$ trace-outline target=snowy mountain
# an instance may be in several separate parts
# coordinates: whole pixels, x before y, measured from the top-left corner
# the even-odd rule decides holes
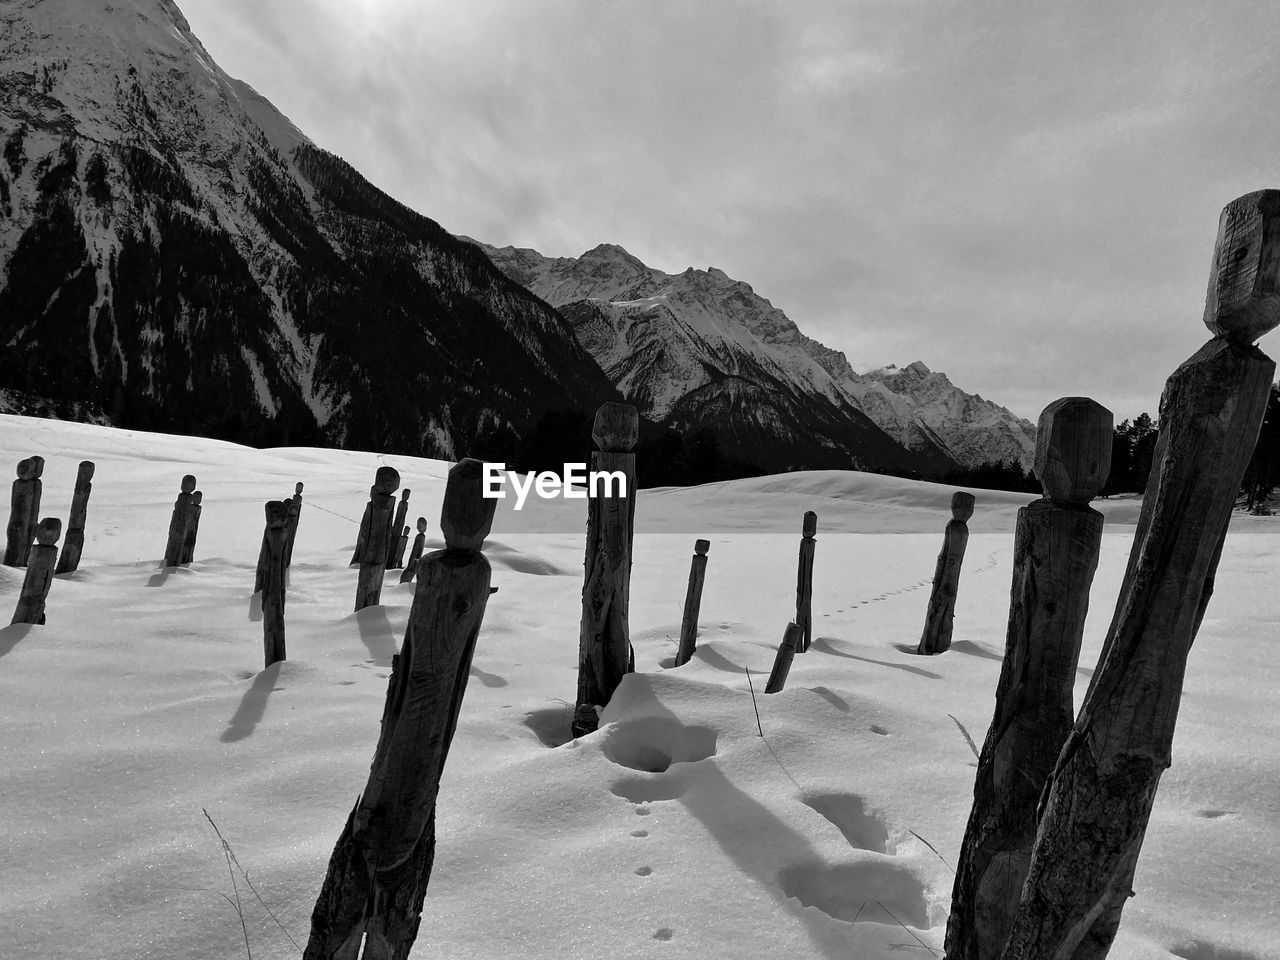
[[[122,425],[189,430],[255,442],[323,443],[451,457],[466,453],[478,436],[519,435],[549,409],[588,410],[617,394],[559,314],[511,282],[475,249],[373,187],[342,160],[317,148],[264,98],[216,66],[171,0],[11,0],[0,8],[0,339],[5,354],[0,387],[55,401],[98,404]]]
[[[548,258],[531,249],[481,245],[493,261],[512,278],[554,306],[572,322],[580,342],[593,355],[621,392],[654,419],[680,426],[708,426],[732,435],[732,444],[750,454],[752,447],[790,447],[789,456],[802,456],[805,450],[874,450],[883,458],[884,436],[913,452],[922,472],[942,472],[952,464],[971,466],[987,461],[1012,459],[1029,466],[1034,449],[1034,426],[1004,408],[954,387],[944,374],[930,372],[922,362],[858,375],[843,355],[804,335],[784,313],[743,283],[714,267],[672,275],[647,266],[618,245],[603,244],[576,258]]]

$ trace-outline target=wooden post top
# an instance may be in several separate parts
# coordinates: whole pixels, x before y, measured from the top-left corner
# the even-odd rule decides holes
[[[440,522],[441,530],[449,550],[478,551],[490,531],[497,501],[483,496],[483,463],[478,459],[466,458],[454,465],[449,471]]]
[[[28,480],[35,479],[38,475],[36,472],[36,466],[32,458],[27,458],[18,462],[16,470],[18,480]]]
[[[94,475],[96,467],[94,462],[85,460],[81,462],[78,467],[77,480],[82,482],[91,480]]]
[[[288,519],[288,512],[289,504],[285,501],[274,500],[265,502],[265,511],[266,521],[269,526],[285,524]]]
[[[194,492],[196,485],[196,476],[187,474],[183,477],[181,483],[181,492],[185,494],[190,494]]]
[[[401,490],[401,500],[407,500],[409,497],[411,492],[409,488],[405,488]]]
[[[1113,434],[1113,414],[1089,397],[1065,397],[1050,403],[1039,416],[1033,471],[1042,484],[1045,495],[1056,502],[1086,505],[1101,492],[1110,472]]]
[[[427,521],[425,517],[419,517],[416,522],[416,528],[418,533],[425,534],[427,527]]]
[[[1203,321],[1215,335],[1249,344],[1280,325],[1280,190],[1261,190],[1243,196],[1229,203],[1221,214],[1210,274]]]
[[[802,525],[802,536],[805,538],[812,538],[815,536],[817,527],[817,516],[815,511],[806,511],[803,516]]]
[[[702,556],[707,555],[710,546],[710,542],[705,539],[696,539],[694,547],[695,554]]]
[[[376,470],[375,481],[371,493],[379,493],[385,495],[393,495],[400,482],[398,471],[388,466],[381,466]]]
[[[202,491],[197,490],[192,493],[192,503],[195,505],[200,505],[202,502]]]
[[[38,523],[36,530],[36,540],[41,545],[48,546],[55,545],[62,532],[62,521],[57,518],[45,518]]]
[[[295,496],[301,496],[303,491],[304,485],[302,482],[297,482],[295,486]]]
[[[39,455],[33,455],[30,459],[33,464],[34,474],[33,478],[37,479],[41,477],[43,472],[43,468],[45,464],[45,459]]]
[[[638,439],[639,416],[637,408],[630,404],[614,402],[606,402],[597,411],[593,425],[592,438],[601,452],[626,452],[633,449]]]
[[[976,500],[973,494],[962,491],[958,491],[952,495],[951,508],[953,519],[961,522],[965,522],[972,517]]]

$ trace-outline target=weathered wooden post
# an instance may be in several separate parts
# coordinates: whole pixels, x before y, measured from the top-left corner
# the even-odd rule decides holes
[[[425,517],[419,517],[416,524],[417,532],[410,555],[400,578],[401,583],[409,582],[415,577],[416,569],[425,547],[425,533],[428,525]]]
[[[1106,956],[1120,923],[1161,774],[1171,764],[1171,747],[1188,654],[1209,600],[1234,501],[1257,439],[1276,365],[1252,343],[1280,324],[1280,190],[1247,194],[1228,205],[1221,216],[1203,319],[1215,336],[1171,375],[1162,395],[1154,460],[1117,605],[1091,685],[1047,786],[1028,875],[1002,960],[1056,957],[1095,960]]]
[[[917,649],[918,654],[931,655],[945,652],[951,645],[955,604],[960,573],[968,538],[967,520],[972,517],[976,497],[966,492],[955,492],[951,500],[952,519],[946,526],[943,546],[937,560],[923,633]]]
[[[34,456],[20,461],[17,466],[17,478],[12,484],[10,517],[7,527],[7,539],[3,564],[16,567],[26,566],[35,534],[42,489],[41,475],[44,461],[42,457]]]
[[[629,590],[634,524],[635,484],[635,454],[631,452],[637,442],[639,419],[635,406],[608,401],[596,412],[592,436],[599,450],[591,455],[592,474],[610,473],[622,481],[626,489],[618,491],[613,482],[596,477],[588,489],[588,522],[580,638],[577,702],[571,729],[576,738],[598,729],[598,710],[606,706],[622,677],[633,669],[634,658],[629,638]]]
[[[11,623],[44,624],[46,599],[53,579],[58,550],[56,543],[61,533],[61,521],[56,518],[46,518],[38,524],[35,533],[36,544],[30,552],[29,559],[17,606]]]
[[[163,565],[169,567],[180,565],[188,525],[190,518],[192,501],[197,479],[192,475],[185,475],[182,480],[180,493],[175,501],[166,543]]]
[[[386,535],[395,500],[394,493],[400,482],[398,471],[388,466],[382,466],[377,469],[368,510],[369,530],[359,574],[355,605],[356,611],[379,603],[385,570],[387,552]]]
[[[288,535],[289,501],[268,501],[265,506],[266,522],[264,536],[267,552],[262,588],[262,604],[264,639],[265,667],[286,659],[284,609],[285,603],[285,573],[284,554]]]
[[[404,526],[408,510],[408,501],[411,491],[407,488],[400,491],[400,498],[395,511],[394,519],[389,520],[388,531],[386,565],[387,569],[395,569],[399,566],[395,560],[395,553],[399,543],[400,532]]]
[[[435,809],[440,777],[458,719],[477,638],[490,591],[490,565],[480,551],[491,525],[496,501],[483,496],[482,463],[469,459],[460,462],[450,470],[440,524],[447,548],[421,558],[412,609],[400,653],[394,656],[379,738],[368,781],[339,838],[313,912],[311,932],[303,960],[357,960],[364,939],[363,960],[407,959],[417,932],[435,849]]]
[[[302,482],[297,482],[295,488],[295,494],[288,502],[288,517],[286,539],[284,554],[284,565],[287,569],[291,565],[293,548],[299,523],[303,499],[302,494],[304,486]]]
[[[181,555],[181,563],[185,565],[190,564],[194,558],[194,552],[197,542],[200,520],[202,512],[202,493],[199,489],[192,492],[190,511],[185,534],[183,540],[183,547]]]
[[[796,622],[789,622],[785,630],[784,636],[779,646],[772,669],[765,688],[765,693],[769,694],[781,692],[784,688],[795,653],[799,652],[803,639],[803,629]]]
[[[404,525],[396,539],[395,547],[392,553],[392,558],[389,569],[401,569],[404,565],[404,557],[410,530],[410,526]]]
[[[683,614],[679,647],[675,661],[676,666],[686,664],[695,652],[701,598],[707,563],[707,555],[710,545],[708,540],[699,539],[695,541]]]
[[[82,554],[88,501],[92,490],[92,480],[95,469],[95,463],[86,460],[79,464],[66,533],[56,567],[56,573],[61,574],[76,571]]]
[[[957,867],[946,939],[947,960],[988,960],[997,956],[1005,943],[1018,905],[1036,835],[1036,807],[1075,718],[1073,690],[1092,581],[1098,560],[1104,522],[1102,514],[1087,505],[1104,487],[1110,468],[1113,422],[1111,412],[1089,398],[1069,397],[1052,402],[1039,417],[1034,468],[1046,495],[1019,510],[1015,535],[1011,600],[1002,670],[996,693],[995,712],[979,759],[973,803]]]
[[[802,631],[802,642],[797,648],[797,652],[806,652],[812,643],[812,577],[817,519],[816,512],[806,511],[803,517],[802,528],[802,538],[799,551],[796,597],[797,601],[796,622]]]
[[[373,498],[377,493],[376,485],[370,487],[370,499],[365,508],[360,525],[356,544],[350,564],[357,565],[362,564],[369,537]]]

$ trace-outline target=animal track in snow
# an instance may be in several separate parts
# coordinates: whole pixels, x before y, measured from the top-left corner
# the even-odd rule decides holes
[[[920,929],[928,929],[928,907],[922,882],[907,868],[886,858],[855,863],[831,865],[812,860],[790,865],[778,874],[777,883],[782,892],[806,907],[815,907],[835,919],[851,922],[860,921],[892,922],[884,913],[884,908],[902,922]]]
[[[883,736],[889,736],[891,731],[877,724],[873,724],[868,728],[872,733]]]
[[[633,871],[637,876],[646,877],[652,874],[653,872],[652,868],[648,866],[642,866]]]
[[[618,765],[649,773],[663,773],[674,763],[694,762],[714,756],[716,751],[716,731],[707,727],[687,727],[675,720],[662,718],[644,718],[618,723],[611,728],[601,750],[607,758]]]
[[[1235,811],[1212,809],[1203,809],[1195,812],[1195,816],[1206,819],[1216,819],[1228,816],[1234,815]]]
[[[800,798],[802,802],[820,814],[838,828],[852,847],[879,853],[890,854],[894,852],[890,847],[888,830],[882,820],[875,814],[867,810],[865,800],[856,794],[846,793],[819,793],[806,795]]]
[[[659,929],[653,934],[652,938],[661,941],[670,941],[674,936],[674,931],[670,928],[664,928]]]

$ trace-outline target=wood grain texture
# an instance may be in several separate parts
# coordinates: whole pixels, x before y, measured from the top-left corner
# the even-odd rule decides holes
[[[694,553],[691,559],[691,565],[682,619],[680,639],[674,665],[679,666],[688,662],[696,648],[701,599],[707,563],[707,554],[710,544],[706,539],[697,539],[695,543]]]
[[[404,558],[408,542],[410,528],[405,524],[396,539],[396,544],[393,551],[389,569],[401,569],[404,565]]]
[[[36,543],[30,551],[26,571],[13,618],[11,623],[25,623],[43,625],[46,621],[46,599],[53,580],[58,551],[56,544],[62,528],[61,521],[55,518],[46,518],[38,524],[35,533]]]
[[[303,503],[303,491],[304,485],[301,481],[295,485],[295,493],[289,501],[287,531],[284,558],[284,564],[286,568],[291,566],[293,550],[300,519],[300,515]]]
[[[411,491],[407,487],[401,491],[400,496],[389,531],[388,552],[386,560],[387,569],[396,569],[401,565],[396,562],[395,554],[398,547],[401,531],[404,526],[408,511],[408,501]]]
[[[202,492],[196,489],[192,494],[189,514],[180,557],[180,563],[184,565],[190,564],[193,560],[198,537],[199,527],[202,514]]]
[[[92,490],[92,480],[95,470],[95,464],[91,461],[82,461],[78,467],[76,481],[69,513],[66,534],[63,541],[55,572],[59,574],[77,571],[82,556],[88,503]]]
[[[166,568],[180,565],[188,525],[190,518],[192,500],[196,485],[196,478],[192,475],[185,475],[182,480],[180,492],[175,501],[167,536],[163,564]]]
[[[386,558],[388,553],[387,538],[395,504],[394,492],[399,485],[399,474],[394,468],[383,466],[377,469],[367,511],[368,519],[368,536],[365,542],[358,578],[354,610],[358,611],[366,607],[379,604],[385,571]]]
[[[1157,446],[1126,573],[1098,667],[1079,714],[1058,759],[1041,807],[1037,840],[1003,960],[1100,960],[1110,949],[1126,899],[1131,895],[1134,872],[1161,773],[1171,764],[1171,747],[1188,654],[1208,601],[1235,497],[1258,435],[1276,365],[1256,348],[1216,337],[1178,368],[1167,382],[1160,406]]]
[[[1108,478],[1110,471],[1114,421],[1111,411],[1087,397],[1065,397],[1050,403],[1041,413],[1037,427],[1037,441],[1033,466],[1034,473],[1041,483],[1047,497],[1064,504],[1087,504],[1100,493]]]
[[[575,738],[594,731],[598,725],[598,710],[607,705],[620,680],[634,668],[634,657],[629,638],[629,593],[634,526],[635,486],[635,455],[629,452],[638,434],[638,411],[630,404],[606,403],[597,411],[592,436],[601,449],[591,455],[591,471],[622,472],[626,479],[626,496],[603,495],[616,491],[589,487],[587,535],[579,642],[579,668],[576,707],[571,729]]]
[[[40,478],[43,465],[43,457],[33,456],[20,461],[17,466],[17,477],[11,487],[11,509],[6,531],[6,548],[3,561],[6,566],[26,567],[33,542],[42,493],[42,482]]]
[[[958,583],[968,539],[967,519],[972,515],[976,498],[967,492],[956,492],[952,498],[951,507],[953,518],[946,526],[943,545],[936,562],[924,629],[917,648],[917,654],[934,655],[948,650],[952,639],[955,603],[958,591]]]
[[[1203,321],[1212,333],[1248,345],[1280,324],[1280,190],[1263,190],[1246,195],[1228,204],[1221,214],[1211,268]]]
[[[803,515],[801,543],[799,547],[796,598],[796,614],[795,621],[801,630],[802,637],[796,652],[806,652],[812,643],[812,588],[813,566],[816,543],[817,515],[812,511],[808,511]]]
[[[435,850],[435,811],[440,779],[458,721],[474,651],[490,591],[491,566],[473,545],[487,533],[496,501],[483,499],[477,461],[463,461],[467,466],[460,478],[451,471],[443,512],[456,514],[450,525],[461,534],[421,560],[413,604],[400,652],[394,657],[378,742],[367,783],[339,838],[312,915],[311,933],[303,960],[356,960],[364,936],[363,959],[408,957],[416,937]]]
[[[268,501],[265,506],[266,522],[264,537],[267,552],[262,589],[262,603],[265,667],[286,659],[285,619],[284,615],[286,591],[284,554],[288,535],[289,501]]]
[[[425,546],[425,534],[427,527],[427,520],[423,517],[419,517],[417,521],[417,531],[410,554],[400,578],[401,583],[413,581],[417,565],[423,553]]]
[[[775,657],[774,663],[764,691],[767,694],[782,692],[789,675],[789,671],[795,655],[799,650],[803,637],[802,627],[791,621],[786,628]]]

